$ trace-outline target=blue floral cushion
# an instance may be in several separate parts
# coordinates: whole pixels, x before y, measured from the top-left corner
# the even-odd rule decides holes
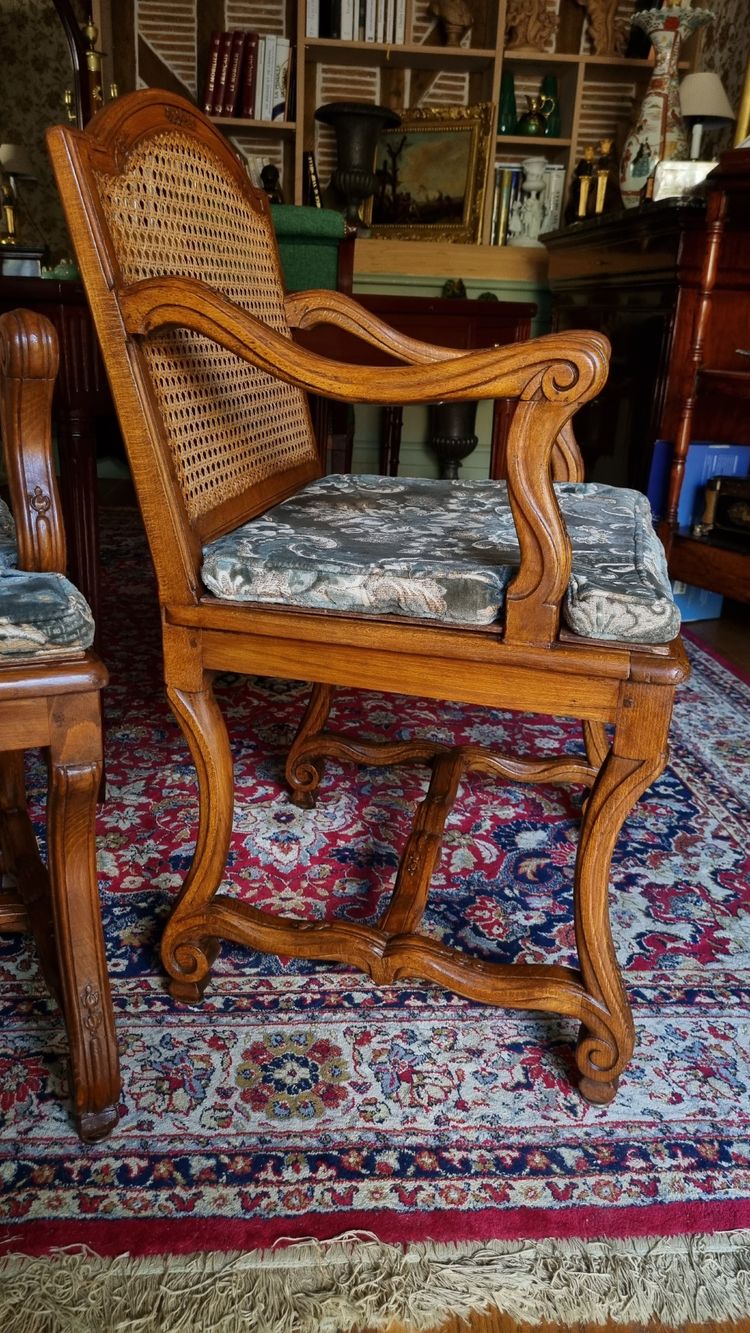
[[[15,568],[16,558],[15,527],[8,506],[0,499],[0,658],[26,658],[39,655],[55,655],[89,647],[94,639],[94,621],[87,603],[80,592],[62,574],[21,571]]]
[[[519,548],[504,481],[436,481],[422,478],[334,475],[320,479],[260,517],[209,544],[204,550],[203,580],[209,591],[222,598],[340,611],[419,617],[464,624],[488,624],[502,618],[506,588],[519,561]],[[560,483],[555,486],[573,550],[572,572],[563,610],[567,626],[578,634],[605,640],[654,643],[667,642],[679,631],[679,614],[671,593],[663,549],[653,529],[648,501],[636,491],[596,484]]]

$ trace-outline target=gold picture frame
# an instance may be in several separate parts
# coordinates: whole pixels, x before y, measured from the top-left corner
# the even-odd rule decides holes
[[[495,109],[492,103],[481,103],[471,106],[433,106],[402,110],[400,127],[382,132],[377,148],[375,166],[377,185],[364,216],[373,237],[477,243],[481,240],[483,210],[495,134]]]

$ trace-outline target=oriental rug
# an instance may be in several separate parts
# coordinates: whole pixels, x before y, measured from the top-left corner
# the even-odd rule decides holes
[[[750,1310],[750,1000],[750,685],[692,643],[693,675],[678,695],[669,768],[628,818],[614,857],[611,897],[614,937],[634,1010],[638,1045],[613,1105],[584,1103],[572,1086],[574,1023],[491,1009],[421,982],[379,987],[345,967],[272,958],[224,945],[202,1006],[184,1007],[168,997],[158,958],[159,931],[192,857],[196,810],[194,775],[187,748],[162,696],[156,603],[144,549],[132,514],[107,531],[103,652],[113,676],[106,694],[107,799],[98,821],[99,876],[124,1080],[120,1125],[104,1144],[81,1146],[72,1130],[65,1099],[65,1035],[25,938],[0,939],[0,1239],[3,1327],[28,1333],[58,1329],[169,1328],[331,1329],[407,1316],[420,1328],[490,1302],[528,1319],[645,1318],[656,1311],[671,1324]],[[335,913],[360,922],[375,919],[389,891],[413,810],[426,788],[427,768],[328,768],[316,811],[292,807],[283,784],[283,761],[307,698],[304,685],[225,676],[218,683],[236,758],[237,803],[226,889],[257,905],[316,918]],[[575,963],[571,891],[581,790],[493,783],[471,775],[451,816],[426,922],[430,933],[488,959]],[[421,733],[545,755],[580,748],[576,723],[342,690],[333,721],[363,735],[392,738]],[[55,1267],[68,1271],[69,1299],[42,1294]],[[43,771],[31,767],[30,796],[41,825]],[[227,1302],[194,1319],[209,1286]],[[173,1305],[152,1314],[168,1287]]]

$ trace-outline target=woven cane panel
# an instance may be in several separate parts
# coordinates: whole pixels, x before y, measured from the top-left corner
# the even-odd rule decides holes
[[[254,210],[212,151],[175,129],[156,136],[133,151],[121,176],[98,175],[101,199],[124,280],[128,283],[159,275],[198,277],[283,335],[290,336],[282,305],[283,291],[277,271],[269,225]],[[270,476],[316,457],[303,393],[250,365],[201,336],[182,328],[145,339],[144,355],[161,411],[174,463],[190,517],[197,518]]]

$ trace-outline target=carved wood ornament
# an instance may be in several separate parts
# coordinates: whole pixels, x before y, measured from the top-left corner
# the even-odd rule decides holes
[[[508,0],[506,16],[506,49],[530,48],[542,51],[546,49],[557,31],[557,17],[555,11],[546,0]]]
[[[577,0],[578,4],[586,9],[593,53],[597,55],[623,55],[626,45],[629,25],[619,20],[617,16],[620,0]]]

